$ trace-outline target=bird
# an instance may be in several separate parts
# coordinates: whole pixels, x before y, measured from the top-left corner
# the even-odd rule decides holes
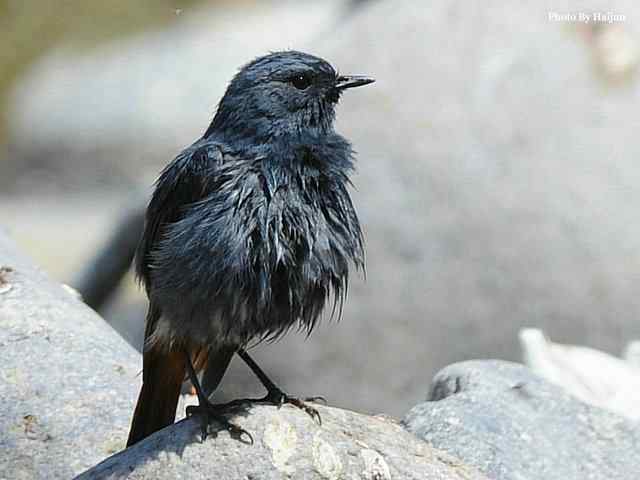
[[[265,397],[253,400],[280,405],[288,402],[320,421],[317,411],[307,403],[320,397],[302,400],[282,392],[246,351],[262,341],[278,339],[293,327],[311,334],[327,305],[333,305],[331,315],[341,311],[347,293],[350,268],[363,273],[365,259],[363,233],[349,192],[356,154],[348,140],[334,130],[335,108],[345,90],[373,83],[375,79],[360,75],[341,75],[327,60],[298,50],[270,52],[245,64],[231,80],[205,133],[161,170],[147,207],[144,227],[134,259],[136,274],[150,299],[146,318],[142,377],[143,381],[133,416],[127,446],[132,445],[174,422],[183,380],[192,380],[199,402],[187,408],[187,416],[201,415],[202,439],[206,439],[208,426],[215,420],[233,435],[251,434],[229,421],[223,413],[238,401],[215,405],[208,398],[220,383],[232,357],[236,354],[246,363],[268,391]]]

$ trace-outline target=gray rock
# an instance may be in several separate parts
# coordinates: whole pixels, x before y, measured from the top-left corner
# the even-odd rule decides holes
[[[131,479],[190,479],[263,480],[288,478],[314,480],[360,479],[367,480],[415,479],[452,480],[481,480],[486,478],[449,455],[434,449],[406,431],[395,421],[388,418],[364,416],[353,412],[318,406],[322,419],[322,426],[316,425],[307,414],[293,407],[254,406],[251,410],[235,416],[233,421],[251,433],[254,439],[253,446],[230,437],[227,432],[212,431],[213,435],[204,442],[200,442],[198,419],[191,418],[164,429],[130,448],[110,458],[79,476],[76,480]]]
[[[138,387],[139,354],[124,342],[120,336],[70,291],[55,283],[20,254],[0,229],[0,356],[2,360],[0,382],[0,477],[13,479],[56,478],[67,479],[124,447],[128,425]]]
[[[640,471],[640,459],[637,454],[640,448],[640,425],[599,408],[586,405],[576,400],[562,389],[539,378],[524,366],[500,361],[470,361],[449,366],[437,374],[433,381],[429,401],[418,405],[409,412],[403,421],[407,428],[430,444],[453,455],[474,466],[494,480],[607,480],[611,479],[636,480]]]

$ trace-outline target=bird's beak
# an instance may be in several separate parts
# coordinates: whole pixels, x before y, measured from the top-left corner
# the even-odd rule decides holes
[[[339,76],[336,81],[335,88],[340,91],[350,88],[367,85],[376,81],[372,78],[360,75],[352,75],[350,76]]]

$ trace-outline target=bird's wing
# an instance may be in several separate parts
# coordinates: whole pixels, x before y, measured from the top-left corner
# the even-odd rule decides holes
[[[142,280],[149,292],[150,273],[152,254],[167,227],[182,218],[186,206],[201,199],[206,195],[217,168],[223,161],[222,149],[217,144],[200,141],[185,150],[164,169],[156,183],[155,189],[147,209],[144,230],[137,249],[135,262],[137,275]],[[131,427],[127,445],[132,445],[154,432],[174,422],[177,404],[186,369],[185,352],[179,349],[165,350],[145,344],[143,355],[143,383],[139,396]],[[162,313],[157,305],[151,300],[146,321],[145,334],[145,343],[150,338]],[[233,354],[233,350],[216,352],[215,357],[220,364],[215,366],[220,372],[211,374],[215,380],[219,381]],[[200,370],[207,362],[207,351],[197,351],[190,352]]]
[[[151,254],[161,238],[163,233],[167,226],[181,219],[186,206],[201,199],[206,195],[213,175],[217,166],[223,162],[223,150],[219,144],[197,142],[192,146],[186,149],[171,162],[162,172],[156,183],[154,192],[147,209],[144,230],[137,249],[135,259],[136,274],[149,291],[149,276],[151,265]]]

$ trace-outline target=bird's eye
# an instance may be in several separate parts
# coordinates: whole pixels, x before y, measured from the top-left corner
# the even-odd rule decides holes
[[[304,90],[310,86],[311,82],[311,80],[309,76],[304,74],[298,74],[290,78],[290,82],[292,83],[294,87],[300,90]]]

